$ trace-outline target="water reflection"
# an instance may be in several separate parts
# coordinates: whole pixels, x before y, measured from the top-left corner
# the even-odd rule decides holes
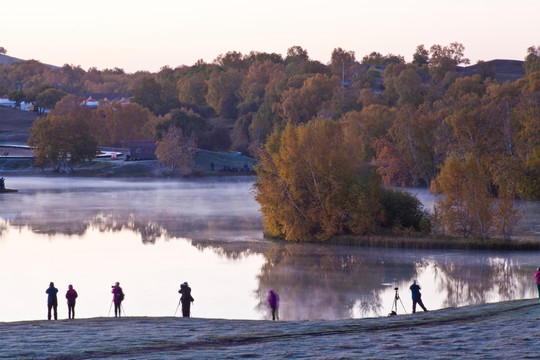
[[[0,218],[9,219],[12,226],[26,226],[36,233],[76,235],[82,235],[89,227],[96,226],[103,230],[118,231],[122,229],[130,229],[140,234],[143,243],[153,243],[162,235],[169,237],[185,237],[195,239],[242,239],[262,239],[262,224],[258,206],[251,193],[252,182],[251,178],[186,181],[139,181],[67,178],[22,178],[12,178],[19,188],[17,198],[0,196]]]
[[[260,213],[251,193],[252,180],[226,179],[187,181],[150,180],[140,181],[52,178],[11,178],[10,182],[21,191],[15,196],[0,196],[0,280],[4,294],[17,295],[0,297],[0,321],[43,319],[45,286],[53,280],[62,293],[71,282],[79,293],[77,313],[80,317],[106,316],[110,303],[110,285],[119,280],[127,295],[125,305],[128,316],[172,316],[178,302],[178,284],[189,280],[196,300],[192,309],[194,316],[240,319],[268,319],[269,312],[266,302],[268,290],[275,289],[281,296],[280,319],[337,319],[387,315],[391,309],[395,285],[399,288],[403,304],[409,313],[412,305],[408,288],[415,278],[421,285],[425,305],[430,309],[534,297],[535,291],[533,276],[540,252],[518,253],[402,250],[269,242],[263,239]]]
[[[418,280],[422,287],[424,303],[429,309],[435,309],[534,297],[534,280],[532,276],[539,253],[518,253],[435,251],[355,248],[340,246],[316,246],[307,251],[305,245],[273,245],[265,251],[266,262],[262,268],[257,291],[259,309],[265,309],[268,289],[274,289],[279,293],[282,300],[280,312],[282,318],[298,320],[303,319],[342,319],[354,317],[366,317],[386,315],[390,312],[394,294],[393,287],[398,287],[401,300],[407,312],[411,312],[412,302],[408,288],[414,280]],[[400,303],[398,313],[404,313]]]

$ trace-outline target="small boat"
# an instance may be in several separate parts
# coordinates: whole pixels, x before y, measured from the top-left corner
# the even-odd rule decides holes
[[[7,193],[18,192],[18,189],[14,189],[2,188],[4,189],[0,189],[0,193]]]

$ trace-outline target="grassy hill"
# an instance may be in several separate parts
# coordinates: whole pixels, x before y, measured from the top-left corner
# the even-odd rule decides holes
[[[29,130],[37,116],[32,112],[18,110],[4,107],[0,107],[0,143],[21,144],[25,144],[30,135]]]

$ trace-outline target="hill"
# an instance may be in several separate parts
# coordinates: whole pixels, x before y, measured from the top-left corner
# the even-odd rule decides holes
[[[199,359],[233,359],[244,358],[267,359],[297,358],[310,359],[396,359],[448,359],[452,358],[483,359],[536,359],[540,351],[540,326],[540,309],[537,299],[532,299],[459,308],[446,309],[424,313],[376,318],[333,321],[255,321],[169,317],[155,318],[139,317],[83,319],[52,321],[31,321],[8,323],[0,323],[0,358],[13,359]]]
[[[0,143],[21,144],[26,144],[30,134],[29,130],[37,116],[35,113],[26,111],[17,110],[12,108],[0,107]]]
[[[462,76],[470,76],[477,74],[489,75],[493,76],[501,83],[508,81],[513,82],[525,76],[525,70],[523,66],[524,62],[517,60],[510,60],[497,59],[465,67],[458,67],[458,73]]]
[[[14,57],[9,56],[4,54],[0,54],[0,65],[11,65],[17,62],[23,61],[27,61],[26,60]],[[58,68],[58,66],[48,64],[44,64],[53,69]]]

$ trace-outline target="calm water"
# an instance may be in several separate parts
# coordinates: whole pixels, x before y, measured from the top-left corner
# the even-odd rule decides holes
[[[123,304],[126,316],[172,316],[177,308],[179,283],[189,281],[195,301],[191,313],[196,317],[240,319],[266,319],[269,315],[265,299],[269,289],[275,289],[281,297],[280,316],[282,320],[305,319],[337,319],[355,317],[386,316],[391,310],[395,286],[399,289],[398,313],[410,312],[411,304],[409,286],[415,278],[421,285],[425,305],[430,309],[535,297],[536,291],[532,275],[540,263],[540,252],[516,253],[369,249],[340,246],[277,244],[265,241],[262,236],[261,217],[251,189],[251,179],[220,179],[189,181],[150,180],[146,181],[63,178],[10,177],[7,186],[20,189],[18,194],[0,194],[0,321],[46,319],[46,288],[51,280],[59,290],[59,318],[68,318],[64,295],[69,284],[73,284],[79,295],[76,308],[76,317],[108,316],[111,303],[111,285],[118,280],[127,296]],[[538,235],[538,203],[531,203],[524,232],[533,237]],[[428,205],[433,199],[425,192],[419,196]]]

